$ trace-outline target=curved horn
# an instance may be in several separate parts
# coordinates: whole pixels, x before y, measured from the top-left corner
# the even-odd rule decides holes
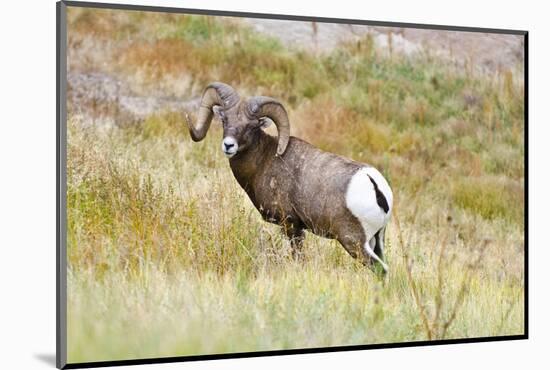
[[[196,124],[194,126],[186,114],[187,122],[192,140],[196,142],[203,140],[210,126],[211,121],[213,117],[213,106],[217,105],[227,109],[232,107],[238,103],[240,99],[235,90],[230,86],[226,84],[218,82],[215,82],[208,85],[204,90],[197,118]]]
[[[274,122],[277,127],[278,133],[278,140],[277,155],[280,156],[285,152],[290,138],[290,126],[287,113],[285,109],[281,103],[271,98],[260,96],[249,99],[248,104],[249,111],[257,118],[266,117],[270,118]]]

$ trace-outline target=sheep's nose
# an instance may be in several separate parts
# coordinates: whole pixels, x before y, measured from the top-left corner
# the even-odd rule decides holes
[[[228,136],[223,139],[221,147],[225,155],[229,157],[230,158],[234,155],[235,155],[238,149],[238,145],[237,141],[234,137]]]

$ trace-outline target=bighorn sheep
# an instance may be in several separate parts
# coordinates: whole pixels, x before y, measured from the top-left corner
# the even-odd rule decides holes
[[[195,125],[186,117],[192,141],[200,141],[205,137],[215,112],[220,118],[223,125],[222,150],[229,159],[230,166],[236,179],[265,220],[280,225],[291,242],[293,255],[299,252],[304,238],[304,230],[308,230],[317,235],[338,240],[350,255],[376,271],[382,266],[384,274],[388,268],[383,257],[385,229],[391,214],[393,195],[389,185],[380,172],[371,166],[323,151],[298,138],[290,136],[290,127],[287,113],[282,104],[272,98],[259,96],[243,100],[231,86],[218,82],[208,85],[204,91]],[[278,139],[262,131],[272,120],[278,129]]]

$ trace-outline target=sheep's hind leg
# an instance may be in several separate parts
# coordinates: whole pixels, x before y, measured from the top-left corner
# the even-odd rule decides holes
[[[375,241],[373,250],[376,255],[383,261],[385,260],[384,257],[384,252],[385,232],[386,226],[384,226],[376,233],[374,237]]]
[[[367,255],[366,257],[364,253],[363,254],[361,237],[347,234],[345,236],[341,236],[337,239],[344,248],[352,258],[359,260],[364,266],[371,267],[372,263],[372,259]]]
[[[376,253],[378,238],[376,233],[372,238],[370,238],[368,242],[364,243],[362,250],[364,257],[370,261],[370,266],[372,270],[379,274],[385,275],[388,270],[388,266],[383,260],[383,256],[380,256]]]
[[[388,268],[386,264],[374,252],[376,238],[372,237],[366,242],[362,243],[356,238],[345,238],[338,238],[339,241],[350,255],[354,258],[359,260],[363,265],[369,268],[376,273],[384,276]]]
[[[291,254],[294,259],[301,259],[303,254],[302,253],[303,242],[305,238],[305,234],[304,229],[296,225],[293,224],[289,225],[284,225],[283,230],[285,234],[289,239],[291,244]]]

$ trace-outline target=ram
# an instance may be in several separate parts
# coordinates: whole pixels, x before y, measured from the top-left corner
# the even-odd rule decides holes
[[[288,115],[282,104],[272,98],[259,96],[242,100],[231,86],[218,82],[208,85],[204,91],[195,124],[186,116],[191,137],[195,142],[205,138],[215,112],[223,123],[223,137],[221,148],[228,158],[231,169],[236,179],[265,220],[280,225],[291,242],[293,255],[299,255],[305,235],[304,231],[308,230],[317,235],[338,240],[350,255],[375,271],[385,273],[389,270],[384,258],[384,246],[385,230],[392,210],[393,194],[385,178],[374,167],[323,151],[298,138],[291,136]],[[276,123],[278,138],[265,133],[262,129],[272,122]]]

